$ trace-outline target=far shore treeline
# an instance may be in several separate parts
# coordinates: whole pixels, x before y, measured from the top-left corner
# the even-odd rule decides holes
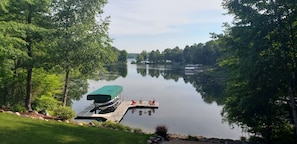
[[[234,16],[232,24],[224,23],[224,30],[222,34],[211,33],[212,39],[204,44],[201,43],[183,47],[168,48],[163,51],[155,50],[149,52],[143,51],[139,54],[130,54],[128,58],[135,58],[138,63],[143,62],[157,64],[163,63],[180,64],[201,64],[211,67],[208,72],[223,76],[222,80],[225,85],[225,99],[222,111],[223,121],[234,125],[238,125],[251,134],[249,141],[253,143],[267,143],[272,144],[297,142],[297,109],[296,104],[297,88],[297,3],[293,0],[274,1],[230,0],[223,0],[222,6],[227,10],[227,14]],[[16,111],[47,110],[51,113],[58,114],[65,108],[69,108],[71,103],[70,99],[79,99],[81,95],[87,92],[87,78],[98,78],[98,71],[106,69],[106,64],[127,63],[128,54],[125,50],[121,51],[112,46],[112,40],[108,35],[109,17],[103,17],[103,6],[108,2],[105,0],[0,0],[0,7],[0,93],[0,103],[2,107],[11,108]],[[73,117],[73,110],[69,114],[69,118]]]
[[[216,40],[211,40],[203,44],[204,43],[194,44],[190,46],[186,46],[182,49],[178,47],[172,48],[167,48],[163,51],[161,52],[158,50],[153,50],[149,52],[145,51],[143,51],[139,54],[128,54],[131,55],[127,57],[134,58],[135,58],[137,63],[148,63],[159,64],[163,63],[176,64],[200,64],[209,66],[213,66],[216,65],[217,61],[220,57],[221,56],[220,47],[220,43]]]

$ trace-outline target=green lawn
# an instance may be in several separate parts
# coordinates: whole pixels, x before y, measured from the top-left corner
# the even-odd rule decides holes
[[[72,124],[68,124],[63,122],[51,121],[46,121],[22,117],[14,115],[15,114],[0,113],[0,144],[59,144],[57,143],[66,144],[128,144],[145,144],[148,139],[150,135],[133,133],[114,130],[104,128],[100,128],[85,126],[80,126]]]

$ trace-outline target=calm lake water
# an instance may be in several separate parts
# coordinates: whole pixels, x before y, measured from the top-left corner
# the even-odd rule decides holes
[[[127,73],[126,77],[118,77],[117,79],[109,81],[103,80],[96,81],[94,80],[89,80],[89,86],[88,93],[89,93],[105,85],[122,85],[124,89],[121,95],[123,100],[152,100],[154,99],[160,103],[159,108],[154,110],[148,109],[130,109],[122,119],[121,124],[135,128],[139,128],[146,132],[154,132],[157,125],[167,125],[169,133],[182,134],[186,135],[199,136],[222,138],[237,139],[241,136],[247,136],[243,133],[242,133],[240,128],[232,128],[226,123],[222,123],[222,118],[220,114],[223,106],[218,106],[216,102],[208,103],[204,102],[200,93],[198,93],[193,85],[185,81],[181,76],[174,79],[165,79],[163,75],[152,76],[148,74],[144,75],[151,69],[166,70],[164,67],[152,68],[147,65],[138,66],[136,65],[128,64]],[[86,101],[86,94],[78,101],[74,101],[72,106],[76,113],[80,112],[92,103],[92,101]],[[143,72],[140,74],[139,70]]]

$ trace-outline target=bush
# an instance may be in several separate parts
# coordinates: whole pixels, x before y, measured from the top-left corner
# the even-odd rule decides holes
[[[102,123],[102,126],[108,128],[119,130],[123,131],[127,130],[127,127],[121,124],[112,122],[110,121],[106,121]]]
[[[36,99],[35,101],[36,107],[34,108],[38,111],[46,110],[48,111],[52,111],[60,105],[58,104],[60,104],[58,100],[54,99],[53,97],[45,96],[44,95],[42,96],[41,97]]]
[[[188,140],[194,141],[198,141],[198,138],[195,136],[188,135]]]
[[[75,113],[71,107],[67,107],[60,106],[56,107],[53,111],[53,115],[57,117],[57,119],[62,120],[67,120],[71,119],[75,117]]]
[[[26,110],[27,109],[23,106],[19,104],[18,104],[13,107],[13,111],[18,112],[25,112]]]
[[[101,127],[102,126],[102,122],[94,121],[93,121],[89,123],[96,127]]]
[[[132,132],[142,134],[143,133],[142,129],[136,128],[132,130],[134,131]]]
[[[166,126],[162,125],[161,126],[157,126],[156,129],[155,135],[156,134],[165,138],[167,138],[167,130],[168,130]]]

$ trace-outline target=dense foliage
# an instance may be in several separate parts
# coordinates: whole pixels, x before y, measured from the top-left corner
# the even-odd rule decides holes
[[[120,51],[115,48],[112,48],[110,39],[107,32],[109,23],[108,17],[103,17],[103,6],[108,2],[105,0],[75,0],[71,1],[65,0],[0,0],[0,65],[0,104],[10,107],[14,107],[20,109],[32,110],[32,102],[35,110],[47,109],[54,110],[53,106],[59,105],[63,104],[65,106],[70,104],[68,97],[72,98],[76,98],[86,91],[87,87],[86,78],[86,74],[92,74],[100,69],[103,69],[105,64],[118,62],[125,63],[125,59],[127,55],[125,51]]]
[[[297,6],[295,0],[285,0],[281,1],[271,0],[270,1],[264,0],[257,1],[249,0],[224,0],[223,4],[225,8],[229,10],[229,14],[234,15],[234,21],[233,26],[227,27],[225,35],[218,37],[224,46],[222,47],[224,58],[220,63],[229,70],[229,80],[227,84],[228,90],[227,89],[228,98],[224,107],[223,114],[227,121],[243,126],[249,132],[260,139],[253,139],[261,143],[296,143],[297,133],[296,129],[297,123],[296,106],[297,62],[297,49],[296,45],[297,37],[297,14],[296,10]]]
[[[201,43],[190,46],[186,45],[184,49],[180,49],[179,47],[176,47],[172,49],[168,48],[161,52],[158,50],[154,50],[150,52],[143,51],[138,55],[136,59],[138,63],[144,62],[151,63],[178,63],[195,64],[199,64],[213,66],[216,64],[218,58],[220,58],[219,44],[216,40],[212,40],[210,41],[209,41],[204,44]]]

